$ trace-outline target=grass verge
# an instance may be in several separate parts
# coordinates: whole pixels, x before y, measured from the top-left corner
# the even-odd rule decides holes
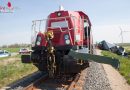
[[[0,65],[0,88],[9,84],[10,83],[11,83],[27,75],[36,71],[38,70],[35,68],[36,67],[31,64],[24,64],[20,62],[22,61],[16,61],[16,62],[8,64],[9,65]]]
[[[125,57],[117,55],[117,54],[112,53],[108,51],[102,51],[102,55],[110,57],[115,57],[113,58],[119,59],[120,63],[120,67],[119,70],[120,74],[124,76],[128,83],[129,85],[130,83],[130,58]]]
[[[20,48],[1,48],[2,50],[6,50],[12,53],[15,52],[17,52],[18,53]]]
[[[5,60],[11,58],[20,58],[22,56],[18,54],[18,55],[5,57],[0,57],[0,60]]]

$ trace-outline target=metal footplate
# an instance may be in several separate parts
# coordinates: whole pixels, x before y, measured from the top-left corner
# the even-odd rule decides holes
[[[114,68],[119,69],[119,67],[120,63],[118,59],[108,57],[91,54],[88,54],[88,51],[86,47],[85,49],[75,50],[71,50],[68,55],[76,59],[77,60],[82,59],[80,60],[94,61],[100,63],[109,64],[113,66]]]

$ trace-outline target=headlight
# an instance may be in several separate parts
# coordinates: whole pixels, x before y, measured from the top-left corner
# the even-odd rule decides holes
[[[69,35],[67,34],[63,36],[65,37],[64,38],[65,40],[69,39]]]
[[[70,44],[70,38],[68,34],[65,34],[64,36],[65,44]]]
[[[61,16],[61,12],[58,12],[57,15],[59,18]]]
[[[70,44],[70,40],[65,40],[66,45],[67,44]]]
[[[36,44],[39,45],[40,45],[40,42],[38,40]]]

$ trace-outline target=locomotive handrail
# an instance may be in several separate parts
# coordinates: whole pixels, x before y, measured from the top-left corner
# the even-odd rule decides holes
[[[73,16],[69,15],[71,16],[60,17],[52,18],[37,20],[33,20],[32,23],[33,23],[32,27],[32,31],[35,32],[40,32],[38,31],[46,32],[48,28],[55,29],[56,28],[60,28],[56,30],[53,31],[58,31],[59,30],[61,32],[67,32],[71,33],[69,32],[73,30],[74,32],[75,33],[75,31],[79,28],[77,27],[76,26],[75,20],[78,19],[77,17]],[[66,23],[68,18],[72,19],[74,23],[74,27],[72,28],[69,27],[68,22],[67,24],[67,28],[66,26],[67,30],[65,28],[63,31],[62,27],[58,26],[54,27],[47,27],[47,25],[45,25],[43,29],[42,25],[41,27],[42,23],[46,22],[46,23],[50,20],[57,20],[64,19]],[[74,39],[74,44],[75,42],[75,38]],[[75,36],[75,35],[74,33],[74,38]],[[46,30],[44,31],[41,30]],[[36,33],[35,34],[36,36]]]
[[[32,30],[36,31],[38,30],[41,31],[41,22],[45,21],[45,20],[48,21],[49,20],[57,19],[58,20],[58,19],[65,19],[65,21],[67,21],[67,18],[72,18],[74,20],[74,28],[69,28],[69,26],[67,27],[68,29],[67,31],[69,30],[70,31],[70,30],[74,30],[75,31],[77,29],[75,24],[75,19],[77,19],[77,17],[74,16],[65,16],[65,17],[48,18],[48,19],[34,20],[32,21],[33,22],[33,25],[32,25]],[[61,32],[66,32],[62,30],[60,26],[57,26],[57,28],[59,28]],[[46,28],[53,28],[54,29],[53,27],[46,27]],[[39,23],[38,25],[36,25],[38,21]],[[36,27],[38,27],[37,30],[36,30]],[[67,25],[68,25],[68,22]],[[38,25],[40,25],[38,26]]]
[[[50,18],[46,19],[34,20],[32,22],[42,21],[50,19],[59,19],[72,17],[76,19],[78,18],[74,16],[64,16],[66,17],[62,17]]]

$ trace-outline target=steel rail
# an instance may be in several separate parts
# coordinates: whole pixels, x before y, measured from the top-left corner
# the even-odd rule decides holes
[[[45,74],[45,75],[41,77],[37,80],[33,82],[22,90],[41,90],[38,88],[38,84],[39,86],[40,84],[45,82],[44,81],[48,79],[48,74]],[[81,74],[79,74],[81,73],[77,74],[72,82],[68,85],[66,86],[68,87],[65,87],[66,85],[62,88],[65,88],[65,90],[72,90],[76,87],[76,83],[77,83],[79,79]]]
[[[73,90],[75,88],[76,84],[80,77],[80,73],[78,73],[75,78],[68,87],[67,90]]]
[[[36,86],[48,78],[48,74],[46,74],[44,75],[35,81],[31,83],[31,84],[24,88],[23,90],[37,90]]]

